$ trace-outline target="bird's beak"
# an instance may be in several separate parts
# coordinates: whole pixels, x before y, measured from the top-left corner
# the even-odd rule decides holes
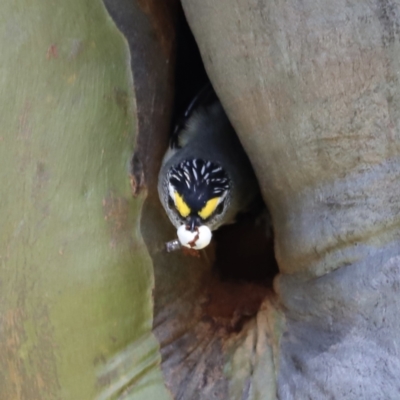
[[[199,216],[195,215],[190,215],[190,216],[186,218],[186,225],[192,233],[193,232],[194,232],[196,228],[200,226],[201,224],[201,220]]]

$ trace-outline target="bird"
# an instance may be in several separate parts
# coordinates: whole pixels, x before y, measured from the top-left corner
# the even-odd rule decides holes
[[[257,180],[250,162],[212,86],[208,84],[196,95],[175,127],[167,150],[163,159],[158,178],[158,191],[160,200],[171,222],[177,229],[177,235],[181,245],[197,250],[204,248],[210,243],[213,231],[224,225],[234,223],[238,214],[247,211],[259,193]]]

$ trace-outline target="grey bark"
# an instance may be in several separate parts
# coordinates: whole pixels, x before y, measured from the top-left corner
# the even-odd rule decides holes
[[[400,329],[398,316],[400,280],[400,234],[399,227],[400,193],[399,75],[400,67],[400,5],[399,1],[311,0],[284,1],[248,0],[183,0],[184,9],[201,51],[208,73],[255,168],[265,200],[271,211],[276,241],[275,247],[281,273],[274,283],[280,300],[286,325],[275,360],[277,381],[276,397],[280,399],[400,399]]]

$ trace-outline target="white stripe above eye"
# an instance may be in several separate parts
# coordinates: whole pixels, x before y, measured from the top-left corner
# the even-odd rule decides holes
[[[218,200],[218,205],[224,200],[227,195],[227,191],[224,191],[224,192],[220,197]]]
[[[174,194],[175,190],[171,183],[168,184],[168,189],[170,197],[175,201],[174,198],[175,198]]]

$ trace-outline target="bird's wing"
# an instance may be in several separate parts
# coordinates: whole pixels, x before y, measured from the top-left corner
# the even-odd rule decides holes
[[[182,147],[182,145],[188,141],[182,138],[186,131],[185,129],[189,120],[193,115],[193,113],[202,108],[206,108],[218,100],[215,92],[210,82],[202,88],[199,92],[193,99],[182,116],[179,119],[177,124],[176,124],[170,140],[170,149],[178,149]]]

